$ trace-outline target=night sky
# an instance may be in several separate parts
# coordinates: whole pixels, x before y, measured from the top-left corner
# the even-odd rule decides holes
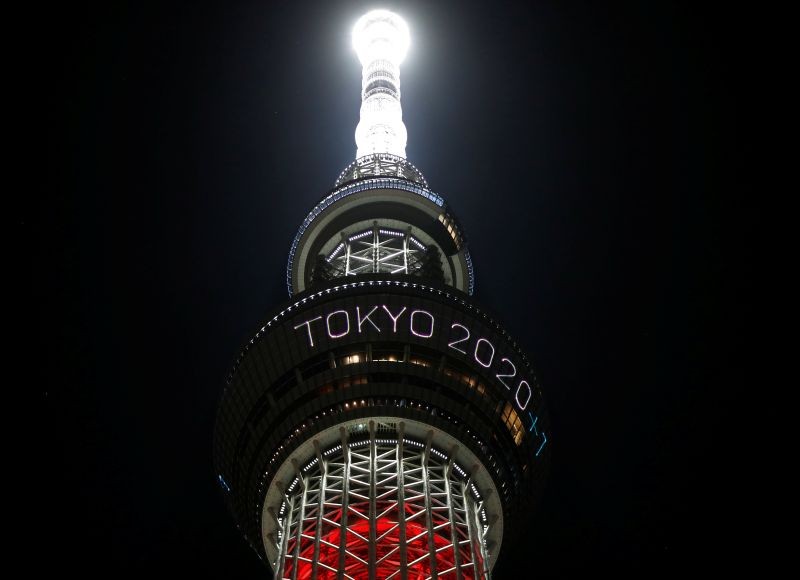
[[[741,528],[754,456],[744,451],[752,417],[734,407],[746,393],[741,343],[748,314],[752,224],[743,215],[744,187],[735,145],[744,108],[733,78],[745,49],[732,47],[737,14],[665,2],[531,2],[461,2],[333,2],[107,3],[98,7],[64,6],[48,13],[36,31],[45,167],[33,177],[38,194],[26,196],[18,226],[26,286],[26,386],[36,398],[42,437],[24,481],[38,497],[31,518],[40,549],[33,567],[126,575],[159,570],[202,577],[263,578],[271,575],[238,534],[224,507],[211,462],[213,422],[223,382],[237,352],[271,310],[287,299],[284,268],[295,229],[354,156],[362,71],[350,43],[351,26],[368,8],[388,7],[406,18],[413,43],[401,70],[403,114],[409,134],[407,155],[457,213],[467,234],[476,270],[476,300],[507,325],[539,370],[552,421],[552,463],[546,491],[516,554],[502,553],[496,579],[610,571],[658,573],[739,568],[754,546]]]

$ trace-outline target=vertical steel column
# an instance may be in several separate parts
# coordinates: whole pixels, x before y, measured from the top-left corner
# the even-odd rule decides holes
[[[486,546],[486,530],[481,522],[479,514],[483,505],[483,501],[475,504],[475,508],[473,511],[473,515],[478,533],[479,542],[478,546],[480,553],[480,562],[483,578],[489,578],[488,557]]]
[[[380,271],[379,267],[380,265],[379,254],[379,250],[380,244],[378,226],[374,224],[373,229],[373,273],[376,273]]]
[[[465,509],[465,517],[468,529],[469,544],[475,579],[484,578],[478,564],[480,558],[478,553],[475,550],[475,543],[476,539],[481,537],[476,526],[476,522],[473,516],[472,499],[469,489],[472,481],[471,477],[464,482],[463,490],[463,494]]]
[[[292,572],[292,580],[297,580],[300,561],[300,550],[302,545],[304,520],[307,501],[308,487],[302,476],[298,467],[297,461],[293,457],[292,463],[299,480],[299,482],[302,487],[302,494],[300,498],[299,513],[297,521],[296,543],[294,547],[294,564]]]
[[[436,553],[433,535],[434,534],[431,504],[431,500],[428,469],[433,431],[429,431],[427,435],[423,456],[421,474],[425,499],[426,525],[428,532],[428,542],[431,572],[431,578],[435,580],[438,576],[436,562]]]
[[[288,508],[283,520],[283,524],[281,527],[281,546],[278,555],[278,563],[275,576],[276,579],[280,579],[284,577],[284,573],[286,560],[286,551],[288,547],[288,538],[290,533],[291,521],[292,520],[291,515],[293,511],[294,497],[290,497],[283,493],[283,498]],[[277,516],[273,510],[271,513]]]
[[[451,451],[446,470],[445,485],[447,495],[448,509],[448,515],[451,526],[451,540],[453,548],[454,562],[456,570],[456,580],[462,580],[461,562],[461,558],[458,539],[458,529],[453,504],[453,500],[452,483],[451,478],[455,456],[459,448],[456,444]]]
[[[350,452],[347,443],[347,432],[344,427],[340,427],[339,431],[341,440],[343,461],[342,502],[340,536],[339,568],[337,576],[338,580],[344,580],[346,558],[347,536],[347,512],[349,508],[349,488],[350,466]]]
[[[319,441],[315,439],[313,442],[316,456],[320,470],[320,479],[317,520],[315,528],[314,551],[312,563],[312,580],[317,580],[318,574],[318,565],[320,553],[321,532],[323,528],[322,524],[325,504],[325,499],[327,484],[327,466],[324,462],[321,454]]]
[[[476,504],[474,512],[476,524],[479,531],[481,558],[483,572],[486,578],[490,576],[488,550],[494,546],[487,544],[486,537],[490,528],[496,524],[499,516],[495,513],[488,519],[487,523],[489,527],[487,529],[481,520],[480,515],[486,502],[493,492],[492,488],[484,491],[481,501]]]
[[[403,260],[404,268],[403,273],[408,274],[408,234],[407,232],[403,239]]]
[[[368,424],[370,437],[369,444],[369,488],[370,492],[369,503],[369,544],[368,551],[369,555],[368,559],[369,565],[369,580],[376,580],[377,561],[376,548],[377,540],[376,486],[377,470],[377,453],[375,437],[375,423],[371,419]]]
[[[346,240],[345,267],[345,275],[350,275],[351,273],[350,263],[351,257],[350,259],[351,249],[351,244],[350,240]]]
[[[407,547],[405,497],[404,464],[404,437],[405,423],[401,421],[398,426],[397,465],[398,465],[397,484],[398,517],[399,533],[400,576],[401,580],[407,580],[408,576],[407,569]]]

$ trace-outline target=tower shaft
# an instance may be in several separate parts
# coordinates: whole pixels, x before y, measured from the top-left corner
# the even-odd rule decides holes
[[[407,131],[402,119],[402,110],[400,100],[400,66],[408,46],[408,29],[404,22],[395,15],[386,11],[372,11],[359,20],[353,31],[353,41],[362,65],[362,100],[359,123],[356,129],[357,158],[377,153],[388,153],[404,158],[407,139]]]
[[[431,440],[420,441],[403,433],[404,423],[370,423],[358,424],[343,432],[343,440],[327,450],[319,449],[290,485],[280,510],[277,536],[280,547],[275,565],[276,578],[291,580],[311,579],[419,579],[435,577],[469,580],[487,577],[482,515],[485,519],[483,501],[472,488],[472,482],[455,460],[433,446]]]

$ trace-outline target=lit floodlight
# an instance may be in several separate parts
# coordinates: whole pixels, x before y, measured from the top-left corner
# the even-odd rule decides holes
[[[383,59],[391,61],[395,65],[402,63],[407,52],[410,42],[410,36],[408,27],[404,20],[397,15],[387,10],[373,10],[361,17],[353,28],[353,44],[361,62],[365,66],[370,62]]]
[[[353,44],[362,65],[362,103],[359,123],[356,129],[357,158],[378,153],[390,153],[404,158],[407,134],[402,118],[400,95],[399,66],[408,51],[410,40],[409,30],[405,21],[394,13],[384,10],[374,10],[359,18],[353,29]]]

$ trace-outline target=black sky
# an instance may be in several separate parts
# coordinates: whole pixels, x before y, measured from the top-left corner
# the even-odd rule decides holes
[[[733,406],[745,394],[741,342],[747,317],[751,226],[742,214],[744,186],[735,146],[745,109],[732,78],[743,52],[733,47],[736,13],[667,2],[382,2],[133,3],[86,7],[64,6],[40,18],[45,165],[41,192],[26,201],[20,223],[29,310],[34,318],[25,342],[45,435],[35,458],[40,503],[33,515],[49,548],[33,562],[38,566],[120,575],[155,570],[234,578],[268,577],[267,571],[240,539],[217,491],[211,463],[212,420],[224,378],[239,348],[270,310],[286,299],[285,260],[297,225],[354,156],[361,70],[348,38],[352,24],[368,8],[385,5],[404,16],[412,29],[412,48],[401,70],[404,118],[409,134],[408,157],[455,209],[466,230],[476,269],[476,299],[505,322],[539,369],[553,424],[551,477],[521,551],[502,556],[497,579],[565,573],[683,571],[690,565],[718,571],[739,565],[753,545],[741,532],[751,457],[743,451],[745,418]]]

